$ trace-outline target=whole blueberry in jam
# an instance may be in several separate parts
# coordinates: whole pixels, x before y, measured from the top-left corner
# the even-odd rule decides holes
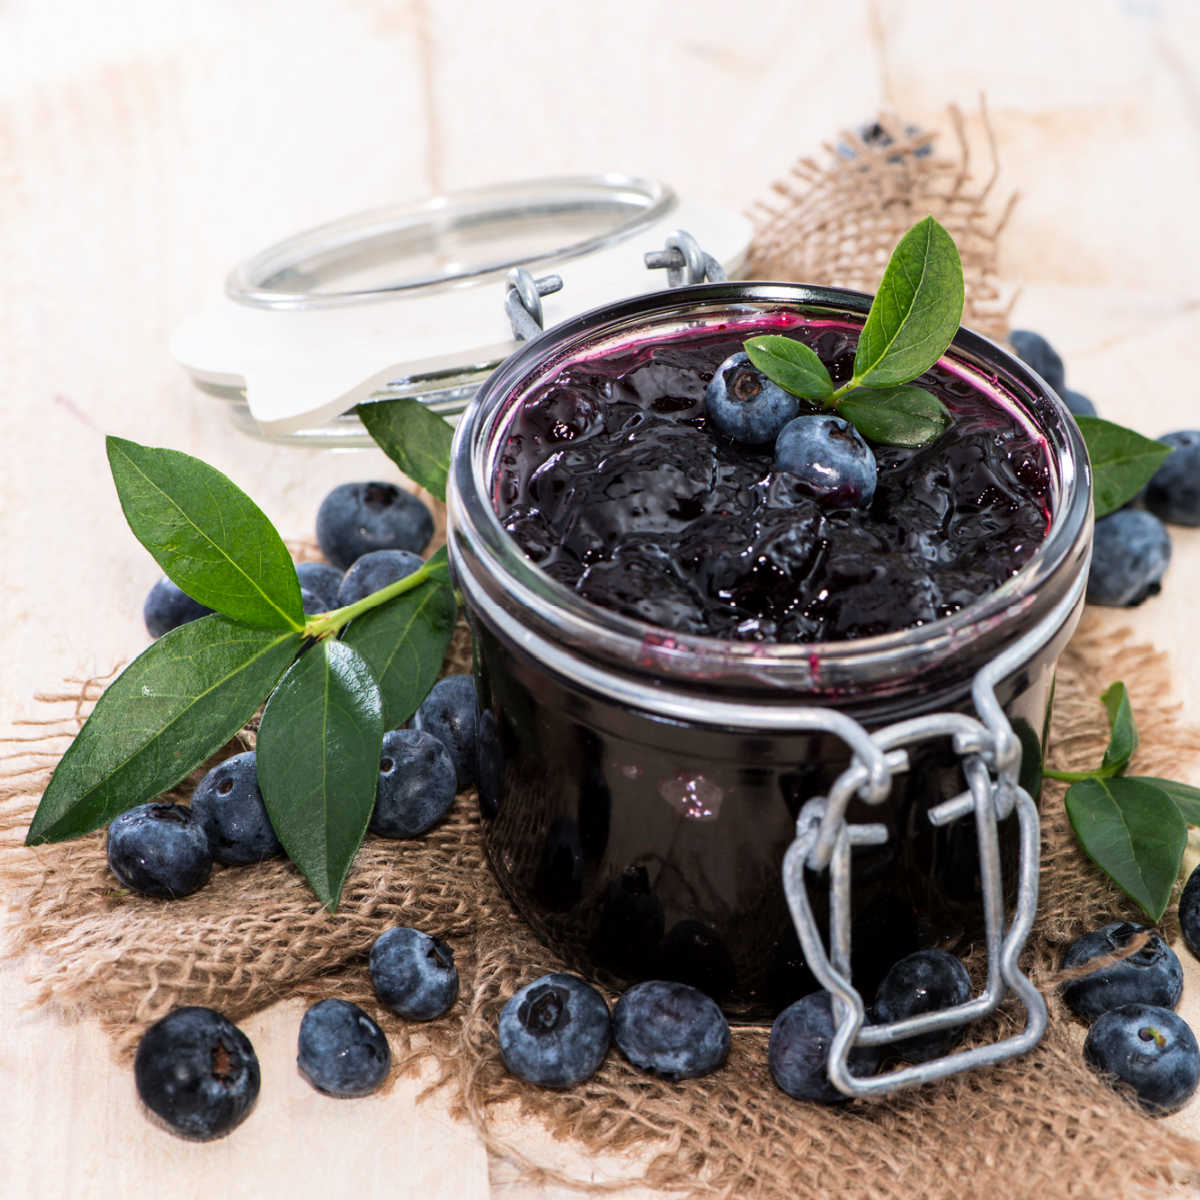
[[[849,422],[832,414],[813,414],[797,417],[784,426],[775,443],[774,459],[776,468],[794,477],[805,491],[810,492],[818,501],[831,507],[865,506],[870,504],[876,490],[877,468],[875,457],[863,438]]]
[[[773,443],[783,427],[799,412],[800,400],[769,379],[752,365],[745,352],[737,352],[720,365],[706,389],[705,400],[709,420],[716,431],[736,441],[751,444]]]

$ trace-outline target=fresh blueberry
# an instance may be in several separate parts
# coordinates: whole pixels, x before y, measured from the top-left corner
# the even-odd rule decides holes
[[[445,943],[413,928],[397,927],[386,931],[373,942],[369,958],[370,976],[379,1000],[395,1013],[409,1020],[427,1021],[442,1016],[455,1001],[459,990],[459,975],[451,948]]]
[[[344,575],[338,591],[337,607],[350,605],[391,584],[412,574],[424,566],[424,561],[417,555],[408,551],[387,549],[368,553],[357,559]]]
[[[1181,894],[1178,907],[1178,913],[1182,934],[1186,945],[1193,955],[1200,957],[1200,866],[1191,872]]]
[[[107,838],[107,860],[112,871],[126,887],[152,897],[174,899],[193,893],[206,883],[211,873],[213,858],[201,818],[186,806],[162,802],[152,802],[131,809],[119,815],[110,825]]]
[[[730,1046],[730,1030],[728,1022],[717,1004],[706,994],[678,982],[652,980],[635,985],[620,997],[613,1009],[613,1040],[624,1055],[633,1065],[670,1082],[702,1076],[721,1066],[727,1058]]]
[[[886,148],[894,144],[894,138],[879,122],[875,121],[860,125],[856,131],[861,141],[868,146]],[[839,156],[846,159],[858,158],[858,152],[846,142],[840,141],[835,148]],[[918,158],[931,156],[933,147],[931,141],[923,144],[912,151],[913,156]],[[922,132],[918,126],[909,124],[904,127],[905,138],[912,139]],[[904,157],[898,153],[887,157],[887,163],[901,163]]]
[[[488,821],[498,816],[503,799],[504,783],[504,752],[497,720],[491,710],[485,709],[479,713],[477,729],[476,779],[478,790],[478,799],[481,816]]]
[[[180,1136],[193,1140],[211,1140],[228,1134],[248,1115],[260,1091],[260,1068],[255,1052],[246,1035],[223,1015],[206,1007],[182,1007],[174,1010],[148,1028],[138,1043],[133,1070],[138,1094],[147,1107]]]
[[[386,1078],[390,1065],[390,1051],[385,1035],[373,1019],[358,1006],[345,1000],[330,998],[312,1005],[304,1014],[299,1029],[297,1062],[300,1071],[317,1091],[341,1098],[364,1096],[378,1089]]]
[[[1052,390],[1061,395],[1065,385],[1065,372],[1063,361],[1060,356],[1043,336],[1035,332],[1027,330],[1013,330],[1009,337],[1009,341],[1017,356],[1030,366],[1042,377]]]
[[[551,1088],[568,1088],[589,1079],[600,1067],[611,1041],[611,1022],[608,1007],[598,991],[579,978],[563,973],[554,973],[540,977],[517,992],[503,1007],[498,1024],[500,1051],[508,1071],[524,1081]]]
[[[1063,388],[1060,393],[1061,397],[1072,414],[1076,416],[1097,416],[1097,411],[1095,405],[1088,396],[1068,388]]]
[[[971,982],[965,967],[957,957],[938,949],[919,950],[903,958],[890,969],[877,991],[874,1012],[876,1023],[886,1024],[967,1003],[971,996]],[[896,1054],[914,1063],[926,1061],[945,1053],[960,1041],[964,1031],[961,1024],[946,1029],[919,1035],[893,1044]]]
[[[1087,584],[1086,602],[1107,606],[1136,606],[1161,590],[1161,580],[1171,559],[1171,543],[1169,534],[1157,516],[1139,509],[1121,509],[1097,521],[1095,525],[1092,557]]]
[[[783,427],[775,444],[775,467],[798,481],[806,492],[829,508],[868,507],[874,495],[877,481],[877,466],[874,454],[852,424],[832,414],[814,414],[795,418]]]
[[[227,865],[240,865],[262,861],[283,854],[283,849],[271,825],[258,785],[255,751],[248,751],[231,757],[210,770],[196,787],[191,802],[192,812],[201,819],[214,860]]]
[[[328,611],[336,607],[339,588],[343,577],[343,572],[329,563],[319,562],[304,562],[297,565],[297,574],[301,586],[302,596],[307,592],[314,605],[320,605],[309,610],[307,599],[305,603],[305,613],[310,616],[315,612]]]
[[[425,832],[444,816],[454,801],[456,792],[456,775],[454,765],[444,744],[428,733],[413,729],[387,731],[383,738],[376,800],[370,823],[371,831],[390,838],[412,837]]]
[[[808,995],[793,1003],[776,1017],[768,1041],[768,1064],[776,1084],[792,1098],[830,1104],[843,1102],[848,1098],[830,1082],[827,1074],[829,1054],[835,1031],[830,993],[822,991]],[[874,1074],[880,1063],[880,1054],[876,1047],[854,1047],[847,1058],[851,1074],[862,1077]]]
[[[144,603],[143,614],[146,629],[152,638],[156,638],[181,625],[210,614],[213,610],[196,602],[164,575],[153,585]]]
[[[1157,440],[1173,448],[1172,453],[1164,460],[1150,480],[1145,491],[1145,503],[1147,508],[1163,520],[1171,523],[1192,526],[1200,525],[1200,430],[1183,430],[1165,435]]]
[[[1132,1086],[1141,1107],[1154,1116],[1177,1111],[1194,1092],[1200,1079],[1200,1048],[1192,1031],[1185,1021],[1172,1010],[1136,1002],[1102,1013],[1089,1030],[1084,1046],[1084,1057],[1088,1064],[1100,1073]]]
[[[718,367],[705,392],[706,409],[710,423],[716,431],[736,441],[749,444],[764,444],[773,442],[787,422],[796,416],[800,408],[800,400],[769,379],[753,366],[745,352],[738,352],[727,359]]]
[[[429,733],[444,744],[454,764],[458,790],[473,782],[478,756],[478,705],[474,677],[468,674],[450,674],[438,681],[414,715],[413,724],[416,729]]]
[[[422,553],[432,537],[434,526],[432,514],[419,498],[389,483],[372,481],[341,484],[332,490],[321,503],[316,520],[316,535],[323,554],[335,566],[345,569],[366,553],[387,549]]]
[[[1061,987],[1063,1000],[1075,1014],[1087,1020],[1094,1019],[1102,1013],[1127,1004],[1138,1003],[1174,1009],[1179,1002],[1183,985],[1182,968],[1178,958],[1157,933],[1152,932],[1142,949],[1114,963],[1069,981]],[[1107,957],[1118,953],[1137,935],[1145,931],[1143,926],[1117,921],[1080,937],[1067,948],[1062,964],[1063,971],[1072,971],[1099,957]]]

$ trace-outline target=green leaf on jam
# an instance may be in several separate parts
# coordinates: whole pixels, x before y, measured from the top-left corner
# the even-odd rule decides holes
[[[361,403],[355,408],[370,436],[407,477],[444,502],[449,468],[453,430],[443,418],[432,412],[420,401],[410,398],[400,398],[391,400]]]
[[[917,223],[898,243],[888,263],[859,338],[853,376],[859,386],[883,387],[909,382],[933,366],[947,349],[961,322],[965,294],[960,256],[950,234],[931,216]]]
[[[363,659],[349,646],[333,639],[322,641],[297,660],[280,681],[264,710],[257,741],[258,781],[271,823],[292,862],[299,868],[327,909],[335,911],[345,879],[365,834],[375,800],[384,727],[382,701],[377,683]]]
[[[929,444],[941,436],[951,421],[951,415],[943,403],[928,391],[912,384],[885,389],[860,389],[847,395],[838,405],[838,414],[848,420],[868,440],[880,444],[915,448]]]
[[[86,723],[62,757],[41,800],[27,836],[27,844],[69,839],[104,825],[125,810],[151,800],[173,786],[229,740],[253,715],[300,648],[302,634],[253,627],[213,614],[171,630],[153,643],[106,689]]]
[[[1115,773],[1124,769],[1136,751],[1138,744],[1138,737],[1126,688],[1123,682],[1115,682],[1103,693],[1101,699],[1107,713],[1110,729],[1110,740],[1101,763],[1101,771]]]
[[[106,440],[109,462],[124,514],[133,532],[168,575],[189,597],[225,615],[256,626],[295,630],[303,628],[304,615],[296,569],[278,532],[254,502],[225,475],[198,459],[175,450],[148,447],[110,435]]]
[[[816,402],[828,399],[833,393],[833,382],[826,367],[815,351],[805,344],[781,335],[765,335],[748,339],[743,346],[753,366],[788,392],[801,398]]]
[[[1090,778],[1071,785],[1066,796],[1066,807],[1074,832],[1088,856],[1155,921],[1164,914],[1180,866],[1187,839],[1187,825],[1174,800],[1164,789],[1143,779],[1114,777],[1107,779]]]
[[[1081,416],[1076,419],[1084,440],[1092,467],[1094,510],[1097,519],[1120,508],[1131,499],[1145,486],[1166,457],[1172,452],[1172,447],[1100,418]]]

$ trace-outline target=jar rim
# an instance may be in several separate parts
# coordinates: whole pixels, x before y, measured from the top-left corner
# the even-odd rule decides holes
[[[502,526],[490,499],[497,438],[518,395],[553,366],[588,345],[677,317],[694,319],[722,312],[786,309],[815,317],[863,321],[873,298],[863,293],[821,286],[771,282],[697,284],[633,297],[578,315],[524,345],[489,377],[460,421],[452,450],[448,494],[451,559],[468,595],[488,588],[472,577],[471,562],[482,564],[531,631],[590,659],[680,680],[741,679],[814,696],[851,688],[884,686],[959,655],[964,650],[1029,628],[1044,605],[1038,601],[1045,584],[1062,570],[1086,571],[1092,508],[1090,466],[1080,431],[1060,397],[1025,364],[984,336],[961,327],[941,361],[969,371],[974,384],[996,395],[997,402],[1018,410],[1045,441],[1055,489],[1049,528],[1034,554],[1009,580],[955,613],[923,625],[863,638],[820,642],[741,642],[668,630],[595,605],[538,568]]]

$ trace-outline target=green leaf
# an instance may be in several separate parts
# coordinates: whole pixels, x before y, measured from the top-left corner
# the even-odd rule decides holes
[[[1200,826],[1200,788],[1179,782],[1155,777],[1138,776],[1125,778],[1131,781],[1139,781],[1159,787],[1171,797],[1188,825]]]
[[[360,403],[355,409],[371,437],[409,479],[444,501],[453,432],[448,423],[417,400],[408,397],[384,401]]]
[[[939,399],[922,388],[908,385],[884,389],[862,388],[849,393],[837,406],[838,414],[849,420],[864,437],[878,444],[912,447],[927,445],[939,438],[951,422],[950,413]]]
[[[1076,419],[1086,445],[1092,469],[1095,517],[1100,518],[1120,508],[1142,489],[1172,450],[1170,446],[1143,436],[1131,430],[1100,418],[1081,416]]]
[[[106,824],[119,813],[161,795],[222,746],[255,713],[302,644],[301,634],[253,628],[214,614],[176,628],[155,641],[109,686],[56,768],[31,824],[26,844],[65,840]]]
[[[743,346],[753,365],[767,377],[790,393],[807,400],[818,401],[827,399],[833,393],[833,382],[825,365],[811,348],[793,339],[780,335],[764,335],[748,339]]]
[[[376,679],[382,697],[384,728],[398,728],[414,713],[437,679],[457,617],[457,606],[452,589],[445,583],[432,579],[353,620],[343,635],[342,641],[358,652]]]
[[[193,599],[239,621],[269,628],[302,629],[305,617],[295,567],[280,536],[263,512],[228,477],[200,460],[175,450],[147,447],[110,435],[106,440],[109,462],[123,510],[131,529],[169,577]]]
[[[1127,692],[1123,682],[1115,682],[1103,693],[1101,698],[1107,713],[1110,727],[1110,740],[1102,760],[1101,771],[1108,773],[1117,773],[1126,766],[1136,751],[1138,744],[1138,736]]]
[[[257,743],[258,780],[271,823],[287,853],[330,912],[336,909],[344,881],[367,829],[375,798],[384,725],[380,692],[369,668],[349,645],[330,639],[319,642],[289,669],[269,699],[260,726]]]
[[[878,387],[906,383],[933,366],[949,346],[961,322],[964,303],[964,290],[961,261],[951,235],[930,216],[909,229],[893,251],[860,335],[853,371],[860,384]]]
[[[1066,795],[1066,807],[1073,829],[1085,852],[1156,922],[1164,912],[1180,866],[1187,839],[1187,826],[1174,801],[1161,787],[1136,779],[1116,777],[1108,779],[1089,779],[1071,785]]]

